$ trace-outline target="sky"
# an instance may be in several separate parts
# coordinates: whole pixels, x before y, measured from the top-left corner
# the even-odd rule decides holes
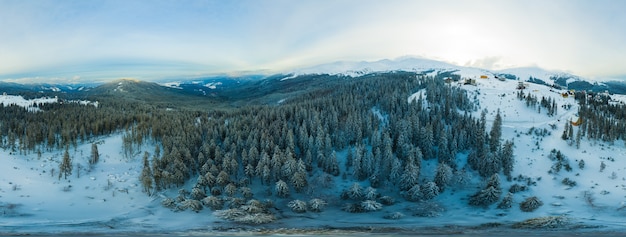
[[[178,0],[88,0],[0,0],[0,80],[15,82],[42,82],[55,81],[72,82],[105,80],[121,78],[154,79],[176,76],[196,76],[219,73],[237,74],[254,73],[273,73],[337,61],[371,61],[412,56],[443,61],[458,65],[494,69],[535,66],[550,70],[564,71],[588,78],[626,78],[626,3],[620,0],[497,0],[441,0],[437,1],[401,0],[234,0],[222,1]]]

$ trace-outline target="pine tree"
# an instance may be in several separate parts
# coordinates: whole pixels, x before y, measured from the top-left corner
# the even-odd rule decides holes
[[[491,152],[495,152],[499,149],[500,145],[501,132],[502,120],[500,113],[500,110],[498,109],[496,116],[493,122],[492,128],[490,132],[490,140],[489,144]]]
[[[568,138],[570,139],[570,143],[572,139],[574,139],[573,129],[574,131],[573,126],[571,122],[569,123],[568,124],[569,128],[568,129]],[[571,146],[571,143],[570,144]]]
[[[408,163],[405,167],[404,171],[401,177],[400,184],[400,190],[404,190],[402,191],[408,190],[418,183],[419,177],[419,170],[417,166],[415,165],[413,161],[408,161]]]
[[[419,184],[415,184],[414,186],[409,189],[406,193],[406,197],[405,198],[410,201],[417,201],[421,199],[422,198],[422,194],[420,185]]]
[[[422,197],[423,199],[428,200],[432,199],[438,195],[439,195],[439,187],[433,182],[428,182],[421,187]]]
[[[561,137],[564,141],[565,140],[569,139],[569,127],[570,121],[566,121],[564,128],[564,129],[563,133]]]
[[[541,206],[543,205],[543,203],[540,199],[535,196],[531,196],[533,197],[526,198],[523,202],[520,203],[520,209],[525,212],[531,212],[537,209]]]
[[[72,172],[72,167],[73,169],[72,162],[71,157],[70,157],[68,149],[69,149],[67,145],[62,160],[62,161],[59,166],[59,181],[62,176],[65,178],[63,179],[67,179],[67,176],[71,176]]]
[[[507,140],[504,145],[500,156],[501,160],[502,168],[504,175],[508,178],[506,179],[511,179],[512,177],[512,173],[511,175],[514,166],[513,147],[514,145],[512,141]]]
[[[353,200],[359,200],[364,196],[363,189],[360,185],[360,184],[356,182],[355,181],[347,191],[347,197]]]
[[[438,155],[439,163],[444,163],[449,164],[454,163],[451,156],[450,157],[450,153],[448,145],[448,138],[447,133],[443,132],[439,140],[438,149]]]
[[[486,207],[496,202],[500,198],[502,191],[500,187],[500,180],[498,174],[493,174],[490,178],[485,188],[476,193],[469,198],[469,204],[473,206],[479,206]]]
[[[446,186],[448,186],[452,178],[453,173],[451,168],[448,165],[444,163],[439,163],[438,167],[437,168],[434,180],[435,184],[439,187],[441,193],[442,192],[444,191]]]
[[[145,151],[143,158],[143,167],[140,179],[142,185],[145,193],[149,196],[151,195],[152,186],[153,184],[153,179],[152,181],[153,176],[150,164],[148,158],[150,153],[146,152]]]
[[[296,170],[292,177],[291,178],[291,182],[296,192],[300,192],[304,190],[304,189],[308,184],[306,177],[306,167],[304,163],[301,159],[299,159],[296,166]]]
[[[513,201],[513,194],[510,192],[507,193],[507,194],[498,205],[497,208],[500,209],[508,209],[512,207]]]
[[[91,150],[91,154],[89,162],[90,165],[94,165],[94,164],[98,163],[99,159],[99,155],[98,148],[96,143],[92,143]]]
[[[277,181],[275,185],[275,190],[278,197],[284,198],[288,197],[290,195],[289,188],[286,182],[285,182],[281,180]]]
[[[499,172],[502,167],[500,159],[496,154],[489,152],[486,154],[486,158],[482,161],[482,163],[479,168],[479,174],[483,177],[488,177]]]

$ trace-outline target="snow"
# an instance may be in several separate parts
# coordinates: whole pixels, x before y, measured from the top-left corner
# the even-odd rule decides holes
[[[462,67],[457,66],[443,62],[419,58],[402,58],[395,60],[382,60],[371,62],[364,61],[356,62],[342,61],[305,68],[295,70],[289,78],[297,75],[314,74],[319,74],[342,75],[355,77],[375,72],[398,71],[406,71],[419,72],[428,71],[432,69],[442,71],[450,71],[457,70]]]
[[[332,63],[323,64],[311,67],[297,69],[285,74],[288,75],[280,81],[294,78],[300,75],[313,74],[322,74],[339,75],[355,77],[377,72],[384,72],[405,71],[421,73],[426,72],[426,76],[434,76],[439,73],[448,72],[453,72],[463,78],[472,78],[476,79],[483,75],[493,79],[495,75],[506,74],[516,75],[518,79],[525,81],[532,77],[540,79],[549,83],[550,77],[560,77],[569,78],[566,83],[570,83],[574,81],[583,80],[583,78],[564,72],[554,71],[550,71],[536,67],[530,67],[514,68],[499,70],[489,70],[477,68],[460,66],[439,61],[422,58],[408,57],[403,57],[393,60],[386,59],[377,61],[340,61]]]
[[[184,89],[180,86],[181,84],[181,82],[167,82],[165,83],[161,83],[162,86],[168,87],[176,89]]]
[[[4,94],[0,96],[0,104],[6,107],[13,105],[25,108],[26,109],[31,112],[35,112],[42,111],[35,105],[41,104],[62,103],[60,102],[67,103],[77,103],[83,105],[90,105],[98,107],[98,101],[94,102],[83,100],[70,100],[62,101],[55,97],[54,98],[46,97],[31,99],[25,99],[21,96],[17,95],[10,95]]]
[[[222,82],[210,82],[212,83],[208,83],[204,86],[210,89],[216,89],[218,85],[219,86],[222,85]]]
[[[484,187],[484,182],[476,172],[469,173],[471,182],[463,186],[451,186],[427,204],[445,210],[434,217],[417,217],[411,215],[411,210],[422,204],[404,201],[400,196],[393,196],[399,203],[365,214],[348,213],[340,210],[338,193],[352,185],[352,181],[344,180],[340,177],[332,177],[332,188],[326,188],[310,176],[309,182],[321,185],[315,192],[316,198],[323,198],[329,205],[320,213],[309,212],[300,214],[284,209],[280,220],[267,227],[310,227],[393,226],[402,227],[455,225],[474,226],[486,223],[512,223],[536,217],[562,215],[587,224],[606,226],[621,230],[625,224],[626,168],[626,148],[622,140],[612,144],[584,139],[579,150],[560,138],[564,125],[570,117],[575,115],[578,105],[572,97],[562,98],[561,91],[531,83],[525,91],[539,97],[551,97],[559,105],[556,116],[548,116],[546,112],[526,107],[525,102],[517,99],[517,80],[498,81],[492,78],[477,80],[477,86],[454,84],[467,90],[470,98],[476,98],[480,108],[472,113],[476,118],[485,109],[489,129],[498,109],[503,117],[502,138],[515,142],[515,166],[512,177],[524,176],[531,179],[530,190],[514,194],[513,208],[505,210],[495,209],[496,203],[487,209],[467,206],[467,197]],[[74,162],[82,165],[79,179],[76,173],[76,166],[71,178],[64,180],[50,174],[52,169],[58,170],[63,151],[59,150],[44,152],[40,158],[37,154],[18,154],[5,150],[0,150],[0,226],[0,233],[39,233],[91,232],[100,233],[123,232],[182,231],[206,228],[237,226],[217,219],[206,209],[197,214],[189,211],[174,213],[159,204],[164,196],[173,197],[175,189],[152,196],[144,194],[138,179],[142,167],[140,155],[126,159],[121,151],[122,134],[115,134],[85,143],[69,150]],[[556,174],[549,174],[553,162],[548,157],[552,148],[561,151],[574,169],[570,172],[563,170]],[[57,99],[43,98],[25,101],[22,97],[2,95],[0,99],[3,105],[14,104],[27,108],[36,103],[57,103]],[[522,212],[518,207],[519,203],[530,196],[537,196],[545,204],[533,212]],[[91,142],[97,142],[102,159],[89,172],[87,160],[91,150]],[[421,178],[431,180],[437,165],[436,159],[422,161]],[[463,76],[479,76],[487,73],[477,69],[462,69]],[[502,178],[503,197],[511,184],[527,184],[527,181],[508,181]],[[531,128],[538,130],[546,129],[551,134],[542,137],[528,132]],[[464,167],[467,153],[463,152],[456,155],[458,166]],[[346,150],[336,152],[341,167],[345,167]],[[416,91],[406,99],[411,102],[424,95],[424,91]],[[397,220],[389,220],[382,217],[397,212],[405,215]],[[565,177],[578,183],[572,188],[561,183]],[[385,115],[379,110],[372,107],[371,112],[384,121]],[[380,187],[377,191],[386,196],[393,187]],[[291,199],[276,199],[277,206],[284,207]],[[154,151],[151,145],[143,145],[138,153]],[[611,96],[618,101],[626,101],[626,96]],[[586,166],[580,170],[577,162],[582,159]],[[567,104],[573,105],[568,111],[560,106]],[[370,186],[366,182],[360,182],[363,190]],[[593,206],[588,201],[589,194],[593,199]],[[607,167],[600,171],[602,162]]]
[[[470,98],[477,96],[481,108],[473,113],[474,117],[479,117],[482,110],[486,108],[489,127],[499,109],[503,119],[502,134],[503,139],[513,139],[515,144],[515,165],[513,177],[520,175],[529,177],[537,182],[537,186],[531,186],[530,192],[522,192],[514,195],[514,203],[520,203],[525,197],[536,196],[544,202],[543,206],[533,213],[524,213],[515,207],[506,211],[494,209],[487,210],[469,209],[463,205],[448,208],[467,209],[461,213],[483,217],[489,217],[500,220],[514,220],[518,221],[532,217],[554,215],[565,215],[593,223],[618,226],[624,224],[623,217],[626,213],[618,210],[622,205],[626,191],[626,177],[622,175],[626,169],[626,160],[620,159],[626,156],[626,148],[621,140],[612,145],[596,141],[589,141],[584,138],[579,150],[560,138],[564,124],[578,111],[578,105],[572,97],[563,98],[560,91],[544,86],[532,84],[524,92],[531,93],[541,99],[542,96],[549,97],[555,100],[559,107],[556,115],[550,118],[544,110],[540,113],[536,110],[528,107],[516,97],[516,81],[509,80],[503,81],[490,79],[478,81],[478,86],[463,86],[469,93]],[[568,159],[574,171],[568,172],[563,170],[556,174],[548,174],[553,162],[547,157],[552,149],[560,150]],[[547,130],[552,134],[545,137],[526,134],[530,128]],[[595,200],[593,207],[586,203],[583,193],[586,191],[591,192]],[[577,182],[576,186],[570,187],[560,183],[565,177]],[[585,169],[579,169],[577,162],[582,159],[586,162]],[[506,190],[513,182],[503,180],[502,187]],[[600,162],[606,163],[606,169],[600,173]],[[559,106],[571,103],[572,108],[567,110]],[[454,204],[452,197],[449,201],[439,200],[447,205]],[[616,96],[618,100],[624,101],[626,97]],[[557,129],[553,130],[550,125],[556,125]],[[499,213],[504,213],[505,217],[499,217]],[[611,176],[614,171],[617,176]]]
[[[22,97],[23,96],[9,95],[4,94],[0,96],[0,103],[5,107],[13,105],[18,106],[25,108],[30,111],[34,112],[39,111],[39,108],[33,107],[37,104],[43,104],[56,103],[58,102],[58,98],[49,98],[49,97],[33,99],[27,100]]]
[[[80,232],[109,233],[116,231],[150,231],[154,228],[172,230],[185,230],[201,226],[213,220],[209,214],[198,221],[198,215],[190,212],[173,215],[171,211],[161,207],[159,196],[147,196],[142,190],[138,178],[142,168],[140,155],[133,158],[125,158],[121,153],[122,134],[117,134],[94,141],[99,145],[100,162],[89,169],[88,159],[91,149],[91,143],[85,143],[69,150],[74,163],[73,173],[67,180],[58,178],[58,169],[63,151],[45,152],[39,159],[36,154],[20,155],[0,149],[0,159],[2,163],[0,170],[0,233],[24,233],[43,232],[47,233]],[[79,178],[76,164],[82,165]],[[151,150],[151,146],[143,146],[144,150]],[[51,169],[56,170],[52,176]]]

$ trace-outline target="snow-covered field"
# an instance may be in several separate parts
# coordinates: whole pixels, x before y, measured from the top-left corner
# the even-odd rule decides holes
[[[74,162],[73,175],[66,180],[58,177],[59,163],[62,157],[63,151],[58,151],[45,153],[39,158],[37,154],[20,155],[4,150],[0,151],[0,233],[35,233],[98,232],[109,233],[119,231],[137,231],[148,232],[156,230],[185,230],[206,226],[213,218],[209,215],[200,215],[193,213],[178,213],[174,215],[171,211],[161,207],[159,196],[150,197],[143,193],[138,178],[141,171],[141,160],[140,156],[130,159],[124,158],[121,152],[122,134],[118,134],[93,141],[99,143],[100,162],[90,168],[88,162],[91,149],[91,143],[79,145],[76,149],[70,148],[70,155]]]
[[[505,210],[496,209],[494,205],[486,209],[467,205],[467,197],[484,186],[477,173],[468,188],[449,187],[431,202],[443,210],[433,217],[415,217],[407,213],[416,203],[403,201],[377,212],[358,214],[347,213],[332,206],[341,190],[352,184],[334,177],[334,189],[327,190],[329,207],[325,212],[297,214],[283,207],[280,219],[265,228],[309,228],[366,226],[377,227],[414,227],[475,226],[487,223],[513,223],[536,217],[553,216],[566,216],[576,223],[604,226],[600,229],[623,230],[626,224],[626,149],[622,140],[612,144],[583,140],[579,149],[561,139],[564,124],[576,113],[578,106],[572,97],[565,98],[557,91],[548,87],[532,84],[525,90],[540,98],[544,96],[554,98],[559,106],[556,116],[549,116],[543,111],[527,107],[524,102],[517,99],[517,81],[511,80],[502,81],[491,79],[477,79],[477,86],[452,84],[466,88],[471,98],[477,98],[480,108],[473,115],[479,117],[482,110],[487,110],[488,127],[499,109],[503,119],[503,140],[513,139],[515,146],[515,160],[514,177],[523,176],[524,180],[501,181],[504,192],[513,184],[529,184],[530,190],[514,194],[514,207]],[[175,190],[148,196],[143,192],[138,178],[142,168],[141,155],[126,159],[122,152],[122,134],[115,134],[69,148],[75,166],[73,173],[67,180],[57,177],[63,150],[34,154],[19,154],[6,150],[0,151],[0,234],[89,232],[94,233],[128,233],[197,231],[236,227],[233,223],[216,219],[208,208],[196,213],[189,211],[175,213],[161,206],[162,197],[175,197]],[[552,149],[561,150],[573,168],[570,172],[563,170],[556,174],[549,174],[553,161],[548,158]],[[545,204],[533,212],[523,212],[517,207],[521,201],[530,196],[537,196]],[[436,159],[422,162],[422,178],[432,179],[437,163]],[[92,142],[97,142],[101,161],[90,168],[88,162]],[[396,220],[389,220],[382,217],[394,212],[406,213],[406,217]],[[549,135],[541,136],[528,130],[548,130]],[[154,151],[153,146],[142,146],[139,153]],[[565,177],[577,184],[573,187],[561,183]],[[458,164],[464,164],[466,153],[457,155]],[[347,151],[338,151],[338,158],[345,158]],[[482,72],[468,72],[464,77],[474,76]],[[290,200],[277,201],[277,206],[282,206]],[[586,162],[582,170],[578,164],[581,159]],[[568,110],[561,107],[568,104],[573,106]],[[378,191],[384,193],[385,187]]]

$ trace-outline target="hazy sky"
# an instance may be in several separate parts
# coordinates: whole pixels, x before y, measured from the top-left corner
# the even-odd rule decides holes
[[[375,60],[412,55],[464,65],[496,69],[512,67],[533,66],[565,71],[587,77],[624,77],[626,70],[626,1],[618,0],[499,0],[495,1],[451,0],[426,1],[416,0],[399,1],[387,0],[290,0],[280,1],[258,0],[241,1],[231,0],[210,1],[112,0],[101,1],[95,0],[0,0],[0,80],[18,81],[26,79],[49,80],[89,80],[128,77],[148,79],[174,75],[194,75],[225,72],[260,71],[273,72],[341,60]]]

